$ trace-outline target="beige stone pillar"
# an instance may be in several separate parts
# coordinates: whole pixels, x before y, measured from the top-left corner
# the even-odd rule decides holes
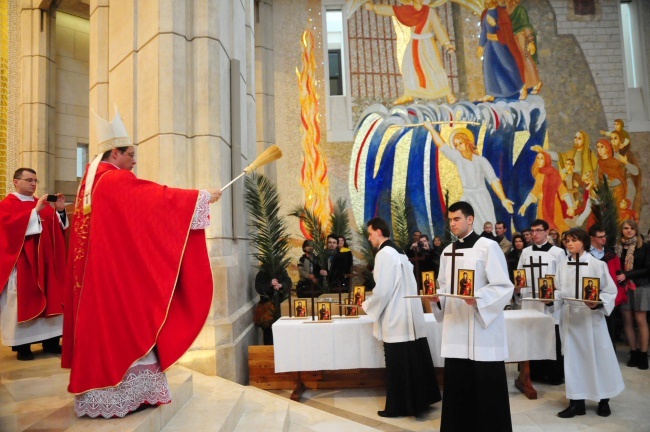
[[[55,21],[53,10],[45,11],[38,9],[40,0],[25,1],[20,6],[20,102],[20,140],[19,165],[32,168],[37,171],[41,182],[37,192],[53,191],[54,186],[54,111],[54,84],[56,70],[54,62]]]
[[[231,148],[239,149],[233,158],[245,166],[256,157],[255,126],[255,94],[253,37],[253,0],[199,0],[191,2],[164,0],[91,0],[90,106],[103,115],[113,115],[113,103],[117,104],[128,131],[138,146],[136,172],[137,176],[176,187],[193,188],[218,188],[236,174],[231,171]],[[180,363],[203,373],[214,374],[242,383],[247,383],[247,346],[257,342],[257,332],[251,323],[254,304],[253,275],[247,240],[233,235],[233,217],[244,218],[241,196],[232,197],[242,190],[240,185],[227,191],[219,202],[212,206],[212,225],[207,231],[208,247],[214,273],[214,297],[210,315],[202,333]],[[231,60],[239,60],[240,72],[233,77],[240,91],[231,96]],[[233,132],[231,106],[237,107],[238,130]],[[97,149],[91,121],[91,154]],[[239,142],[233,143],[233,136],[240,137]]]

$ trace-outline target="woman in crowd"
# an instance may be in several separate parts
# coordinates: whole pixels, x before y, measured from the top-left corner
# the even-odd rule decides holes
[[[609,273],[607,265],[587,252],[591,244],[589,234],[582,229],[574,228],[565,233],[566,243],[570,256],[568,260],[559,264],[556,276],[556,282],[559,292],[555,307],[561,307],[560,331],[564,357],[566,396],[570,401],[570,406],[557,414],[563,419],[586,414],[585,399],[598,401],[597,415],[605,417],[610,415],[609,399],[619,394],[625,388],[615,352],[608,333],[605,316],[610,314],[614,308],[617,288]],[[584,296],[580,291],[576,297],[576,253],[578,256],[580,277],[598,278],[599,282],[599,290],[596,297],[601,301],[585,302],[568,299]]]
[[[559,247],[561,247],[560,244],[561,243],[560,238],[560,234],[558,230],[556,229],[550,229],[549,234],[549,239],[550,243]]]
[[[506,259],[508,267],[508,270],[511,281],[514,283],[514,279],[513,272],[517,269],[517,265],[520,258],[522,252],[525,247],[525,240],[522,234],[515,234],[512,238],[512,242],[513,248],[506,255]]]
[[[649,246],[645,244],[638,230],[638,224],[633,220],[629,219],[621,222],[619,236],[615,249],[617,255],[620,259],[623,272],[616,277],[619,283],[627,283],[628,302],[620,306],[624,321],[624,331],[630,347],[630,358],[626,366],[635,367],[644,370],[648,369],[648,359],[647,355],[649,334],[646,314],[650,307],[650,253]],[[635,320],[638,328],[638,339],[636,335],[634,325]]]
[[[353,255],[350,249],[344,236],[338,236],[338,246],[344,265],[345,274],[351,274],[353,266]],[[345,276],[343,285],[344,284],[347,290],[350,286],[350,278]]]

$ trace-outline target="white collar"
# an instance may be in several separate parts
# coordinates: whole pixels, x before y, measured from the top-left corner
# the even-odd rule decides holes
[[[17,192],[13,192],[12,194],[19,198],[22,201],[34,201],[35,199],[33,195],[29,196],[20,194]]]

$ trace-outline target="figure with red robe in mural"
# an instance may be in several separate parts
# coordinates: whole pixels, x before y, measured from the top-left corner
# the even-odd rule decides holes
[[[438,43],[448,51],[455,51],[455,47],[450,41],[449,37],[438,15],[434,9],[428,6],[431,0],[400,0],[401,5],[385,5],[369,3],[364,4],[366,9],[382,16],[393,16],[402,24],[411,28],[411,38],[404,52],[402,63],[402,73],[404,93],[394,104],[406,104],[412,102],[416,98],[432,100],[445,96],[448,103],[452,104],[456,102],[447,74],[443,66],[440,50]]]
[[[588,182],[585,177],[587,173],[592,173],[596,170],[597,162],[596,154],[590,149],[590,139],[588,134],[584,130],[579,130],[574,137],[573,149],[562,153],[558,153],[554,151],[545,150],[540,146],[536,145],[531,147],[531,149],[538,152],[545,151],[550,155],[553,161],[557,161],[560,169],[566,169],[566,160],[571,159],[574,163],[574,171],[582,176],[583,181]]]
[[[535,179],[535,183],[526,200],[519,210],[519,215],[523,216],[529,205],[533,203],[538,203],[537,214],[537,218],[547,221],[550,227],[561,232],[568,230],[569,227],[565,220],[565,216],[571,218],[574,214],[574,203],[571,195],[562,181],[560,173],[556,168],[552,166],[552,162],[550,154],[544,151],[539,151],[532,169],[532,174]]]
[[[525,99],[528,94],[523,80],[524,72],[524,63],[516,43],[510,18],[506,10],[498,5],[498,0],[487,0],[485,4],[486,8],[481,15],[481,31],[477,56],[483,59],[483,71],[486,94],[481,100],[485,102],[489,102],[497,98],[514,98]]]
[[[539,93],[542,87],[542,82],[539,76],[537,65],[538,64],[537,43],[536,32],[530,21],[526,8],[520,4],[522,0],[500,0],[500,5],[505,7],[511,19],[513,33],[517,47],[522,57],[524,67],[523,72],[523,77],[524,83],[529,93],[534,95]]]

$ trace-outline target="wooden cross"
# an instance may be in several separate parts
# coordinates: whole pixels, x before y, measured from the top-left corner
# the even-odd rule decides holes
[[[575,261],[573,262],[570,261],[566,264],[576,266],[575,292],[575,297],[576,299],[580,299],[579,294],[580,283],[580,279],[579,270],[580,266],[588,266],[588,263],[583,263],[579,261],[579,255],[577,252],[575,255]]]
[[[415,252],[415,256],[411,258],[409,258],[409,261],[413,262],[414,264],[416,279],[417,284],[418,288],[418,290],[421,285],[421,275],[419,269],[419,262],[424,260],[427,258],[423,255],[421,255],[417,252],[419,247],[416,247]]]
[[[532,255],[529,259],[530,264],[524,264],[523,267],[530,268],[531,274],[531,278],[532,298],[537,298],[535,289],[536,285],[536,281],[534,269],[537,268],[539,269],[539,275],[541,278],[541,271],[543,266],[548,266],[548,264],[542,262],[541,256],[538,256],[538,262],[534,263]]]
[[[458,256],[462,256],[465,254],[461,253],[457,253],[456,250],[456,242],[452,243],[452,252],[450,253],[444,253],[445,256],[450,256],[451,258],[452,263],[451,274],[451,289],[450,293],[453,295],[454,294],[455,286],[455,273],[456,269],[455,262],[455,258]]]

